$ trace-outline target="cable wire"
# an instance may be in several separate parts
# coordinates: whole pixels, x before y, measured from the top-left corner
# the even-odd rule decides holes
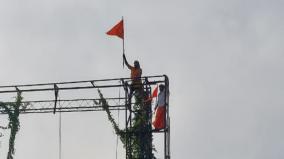
[[[62,157],[62,121],[61,112],[61,108],[60,99],[58,102],[60,112],[59,110],[59,159],[63,158]]]

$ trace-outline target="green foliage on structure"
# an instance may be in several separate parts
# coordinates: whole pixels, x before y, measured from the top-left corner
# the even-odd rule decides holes
[[[115,131],[115,133],[119,135],[121,140],[124,145],[125,143],[125,131],[120,130],[118,125],[115,121],[109,109],[109,106],[106,100],[103,96],[103,95],[99,89],[98,91],[101,101],[100,99],[99,104],[96,100],[95,102],[94,100],[95,104],[100,105],[102,105],[103,109],[106,111],[108,118],[112,125]]]
[[[154,150],[152,143],[151,125],[151,121],[148,116],[147,112],[145,108],[145,104],[143,101],[143,97],[144,96],[135,94],[134,96],[135,98],[135,103],[133,107],[133,111],[134,115],[132,119],[131,127],[126,130],[121,130],[118,125],[115,121],[109,109],[109,106],[99,89],[98,92],[100,97],[100,101],[99,103],[95,101],[97,105],[101,104],[103,108],[106,112],[109,120],[111,123],[116,133],[119,137],[125,148],[130,147],[126,150],[127,152],[127,158],[136,159],[155,159],[155,157],[153,153],[152,154],[152,150]],[[128,146],[125,145],[128,144]]]
[[[17,98],[16,96],[15,102],[7,103],[0,102],[0,108],[3,109],[3,113],[4,113],[8,114],[9,120],[8,126],[6,127],[1,127],[4,129],[10,129],[9,149],[7,156],[7,159],[13,159],[13,155],[15,154],[15,141],[16,135],[20,128],[19,116],[20,112],[20,107],[22,104],[22,98],[21,93],[18,93]]]

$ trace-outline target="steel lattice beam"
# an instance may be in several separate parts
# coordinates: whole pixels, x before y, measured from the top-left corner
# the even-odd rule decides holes
[[[50,83],[32,84],[20,85],[0,86],[0,96],[2,100],[3,95],[9,95],[9,97],[13,97],[19,93],[24,93],[24,97],[29,94],[37,100],[30,100],[22,101],[22,104],[20,108],[20,114],[43,113],[70,112],[102,111],[104,111],[100,98],[88,98],[84,93],[80,94],[80,91],[85,90],[97,89],[102,90],[109,88],[112,90],[123,88],[124,93],[118,97],[110,93],[111,95],[104,99],[108,102],[109,110],[120,110],[125,112],[125,129],[127,133],[126,140],[126,159],[133,159],[130,154],[132,149],[131,144],[131,136],[134,133],[128,130],[132,127],[132,119],[135,112],[131,110],[133,103],[131,103],[131,96],[129,93],[131,82],[131,78],[116,78],[114,79],[92,80],[83,81],[65,82]],[[165,120],[166,126],[163,130],[157,131],[152,130],[151,125],[152,103],[145,104],[148,112],[147,123],[150,128],[148,136],[144,135],[147,139],[152,141],[152,133],[160,133],[164,134],[164,159],[170,159],[170,131],[169,104],[166,100],[166,115]],[[151,97],[151,86],[159,84],[165,84],[167,90],[169,86],[168,78],[165,74],[161,76],[147,76],[141,77],[144,93],[147,92],[146,97]],[[73,91],[77,93],[76,95],[81,95],[85,96],[83,98],[71,96],[63,96],[70,99],[62,99],[58,97],[62,94]],[[33,93],[38,94],[43,94],[43,99],[41,100],[35,96],[31,95]],[[0,114],[7,114],[2,107],[0,107]],[[141,148],[150,155],[153,152],[145,149]],[[8,100],[8,101],[2,103],[10,104],[14,102]],[[95,97],[92,91],[91,97]],[[139,133],[143,134],[144,129]],[[150,158],[145,156],[142,158]],[[115,98],[109,98],[113,96]]]
[[[103,111],[103,108],[100,103],[100,99],[74,99],[70,100],[57,100],[57,103],[56,112],[75,112],[94,111]],[[20,109],[20,113],[22,114],[35,113],[53,113],[54,111],[54,106],[55,100],[47,100],[43,101],[24,101],[22,102],[22,106]],[[124,98],[106,98],[106,99],[110,106],[110,110],[125,110],[125,104],[123,101]],[[0,113],[5,114],[4,110],[0,108]]]

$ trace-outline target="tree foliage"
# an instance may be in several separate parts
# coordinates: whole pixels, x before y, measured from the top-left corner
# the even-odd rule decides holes
[[[9,122],[7,127],[0,127],[3,129],[10,129],[9,148],[7,156],[7,159],[13,159],[13,155],[15,154],[15,141],[16,135],[20,128],[19,116],[20,112],[20,108],[22,104],[22,98],[21,93],[18,93],[18,94],[15,99],[15,102],[6,103],[0,102],[0,108],[4,111],[2,112],[8,114]]]
[[[132,123],[130,128],[122,130],[120,129],[118,125],[115,121],[109,109],[109,106],[106,100],[100,90],[98,90],[99,96],[100,96],[100,100],[98,104],[102,105],[103,109],[106,111],[108,118],[111,123],[113,128],[114,128],[115,132],[119,137],[125,148],[127,143],[129,148],[126,150],[128,155],[127,158],[128,158],[137,159],[155,159],[155,157],[151,150],[155,150],[152,144],[151,122],[149,115],[149,110],[145,109],[145,104],[143,101],[143,96],[136,94],[134,94],[135,99],[135,103],[133,107],[133,111],[134,115],[132,119]],[[150,110],[151,112],[151,108],[149,108]]]

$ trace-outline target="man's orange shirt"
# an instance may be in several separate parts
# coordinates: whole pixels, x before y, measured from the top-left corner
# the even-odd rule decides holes
[[[141,79],[140,78],[142,74],[142,69],[140,68],[131,67],[131,79],[136,81],[140,81]]]

